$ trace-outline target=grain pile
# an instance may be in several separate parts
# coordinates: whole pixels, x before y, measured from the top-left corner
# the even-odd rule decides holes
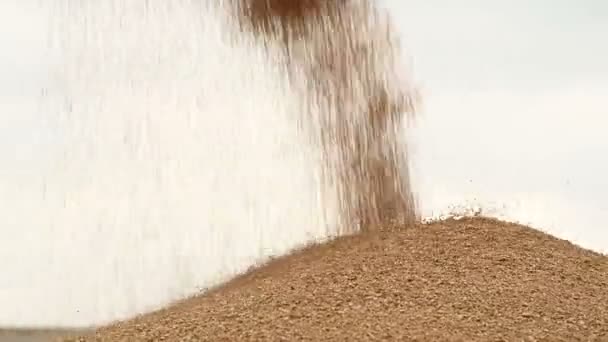
[[[80,341],[266,341],[286,340],[331,341],[364,340],[479,341],[608,341],[608,257],[590,252],[526,227],[478,218],[435,223],[428,226],[394,227],[339,239],[329,244],[311,247],[251,272],[205,295],[188,299],[163,310],[103,328]]]

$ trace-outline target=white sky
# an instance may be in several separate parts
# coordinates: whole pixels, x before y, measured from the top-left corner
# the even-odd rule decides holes
[[[483,90],[486,94],[486,103],[494,96],[512,96],[550,100],[558,95],[563,102],[564,93],[574,92],[572,96],[602,98],[608,90],[608,47],[604,38],[608,30],[608,3],[600,0],[578,1],[496,1],[468,0],[457,2],[442,0],[383,0],[392,10],[414,62],[415,71],[428,99],[439,96],[452,99]],[[45,31],[46,17],[34,1],[0,1],[0,150],[7,164],[18,165],[13,162],[37,158],[30,155],[47,142],[44,138],[50,134],[41,124],[43,114],[36,109],[34,102],[41,89],[46,86],[52,61],[46,49],[48,38]],[[602,112],[596,115],[581,113],[590,117],[584,121],[601,120],[603,124],[586,125],[571,118],[567,125],[592,131],[583,138],[596,139],[603,133],[600,128],[608,124]],[[434,106],[448,105],[448,101],[433,101]],[[451,118],[443,117],[442,121],[449,122]],[[580,105],[593,106],[587,102]]]
[[[605,42],[605,36],[608,31],[608,3],[600,0],[572,1],[521,0],[505,1],[468,0],[456,2],[444,0],[384,0],[394,11],[396,20],[402,29],[406,43],[411,49],[414,56],[417,71],[425,82],[435,88],[455,87],[461,90],[463,86],[474,88],[503,87],[524,87],[529,89],[559,87],[566,83],[577,82],[605,82],[608,78],[608,46]]]

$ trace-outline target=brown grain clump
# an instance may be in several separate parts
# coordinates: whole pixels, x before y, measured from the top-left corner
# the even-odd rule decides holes
[[[302,89],[302,97],[308,98],[312,108],[302,120],[315,136],[324,154],[327,188],[341,203],[342,227],[355,227],[370,228],[387,221],[398,220],[404,223],[413,223],[416,217],[416,210],[410,184],[406,150],[401,126],[413,118],[417,94],[407,81],[407,76],[402,68],[398,40],[387,15],[373,6],[370,1],[278,0],[240,0],[235,7],[239,23],[245,34],[251,34],[263,45],[280,45],[281,63],[286,64],[293,87]]]
[[[209,293],[180,302],[166,309],[102,328],[95,335],[83,337],[83,341],[422,341],[608,341],[608,257],[593,253],[529,228],[487,219],[478,218],[419,225],[406,229],[395,227],[338,239],[326,245],[314,246],[284,258],[278,259]]]

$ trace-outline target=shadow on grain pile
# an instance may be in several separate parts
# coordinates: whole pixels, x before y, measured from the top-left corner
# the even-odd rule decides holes
[[[481,218],[421,225],[417,223],[416,210],[410,187],[405,146],[398,138],[402,121],[412,120],[416,103],[415,92],[400,75],[398,45],[390,24],[368,1],[276,0],[245,0],[233,3],[242,33],[252,35],[261,43],[280,46],[279,58],[288,66],[292,84],[320,108],[323,115],[310,118],[306,129],[317,135],[325,154],[327,183],[337,183],[342,205],[345,232],[363,230],[361,234],[341,238],[323,245],[309,247],[271,262],[202,295],[182,301],[162,310],[102,328],[81,340],[124,341],[224,341],[307,340],[311,341],[398,340],[481,340],[600,340],[608,337],[608,263],[606,258],[528,228]]]

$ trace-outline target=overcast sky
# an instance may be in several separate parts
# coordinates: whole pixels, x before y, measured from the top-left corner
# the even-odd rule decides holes
[[[413,58],[417,77],[431,93],[459,92],[470,90],[500,90],[544,92],[574,85],[605,87],[608,81],[608,47],[605,37],[608,31],[608,2],[597,0],[570,1],[566,0],[501,1],[467,0],[457,2],[445,0],[382,0],[389,6],[404,35],[404,42]],[[34,0],[7,0],[0,2],[0,101],[2,108],[0,115],[0,142],[5,153],[10,141],[18,135],[34,138],[23,130],[35,123],[32,107],[35,96],[45,84],[51,63],[44,47],[47,43],[45,13],[37,7]]]
[[[426,144],[437,152],[429,157],[450,161],[455,158],[466,158],[457,152],[475,147],[490,160],[513,161],[518,158],[523,161],[538,158],[540,149],[545,160],[558,163],[560,158],[576,158],[608,166],[607,154],[608,140],[604,138],[604,127],[608,127],[606,99],[608,95],[608,48],[605,38],[608,28],[608,2],[597,0],[568,1],[564,0],[521,0],[507,1],[467,0],[457,2],[445,0],[382,0],[390,8],[403,36],[403,40],[413,61],[416,78],[423,87],[426,105],[425,117],[433,128],[425,132]],[[47,86],[53,60],[48,52],[47,12],[38,7],[35,0],[0,1],[0,173],[37,171],[36,162],[46,155],[44,147],[53,142],[51,131],[45,121],[47,113],[37,100],[41,89]],[[449,131],[467,132],[447,145],[441,140]],[[499,141],[513,140],[513,135],[521,139],[521,144],[514,146]],[[485,139],[486,144],[476,144],[477,139]]]
[[[608,78],[608,44],[604,43],[608,28],[608,3],[600,0],[567,1],[525,0],[505,1],[467,0],[455,2],[444,0],[384,0],[390,7],[403,32],[405,42],[414,56],[416,69],[425,83],[439,88],[450,87],[460,88],[464,85],[475,88],[500,87],[555,88],[571,82],[598,82],[605,83]]]

